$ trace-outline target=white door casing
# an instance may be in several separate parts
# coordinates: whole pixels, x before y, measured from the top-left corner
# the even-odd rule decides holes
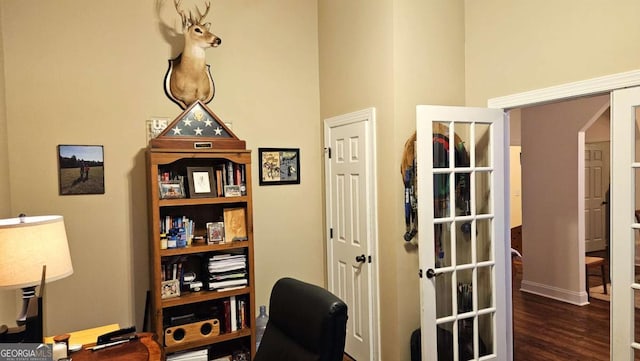
[[[635,236],[640,229],[640,225],[635,218],[635,210],[640,208],[637,201],[640,178],[640,164],[637,150],[638,118],[640,103],[640,87],[612,91],[611,97],[611,146],[611,193],[610,197],[611,223],[611,260],[611,282],[612,286],[610,335],[611,360],[634,360],[634,354],[640,354],[640,341],[634,339],[634,321],[639,311],[634,308],[634,295],[640,293],[640,285],[636,280],[635,267],[637,254]]]
[[[378,360],[380,352],[379,338],[377,236],[377,217],[375,155],[375,108],[369,108],[364,110],[326,119],[324,123],[325,149],[325,179],[327,235],[327,266],[329,290],[345,301],[348,307],[348,319],[345,352],[357,360]]]
[[[611,240],[611,259],[617,260],[611,264],[612,295],[611,309],[610,338],[611,360],[632,360],[634,357],[632,349],[638,347],[633,338],[632,333],[635,314],[632,297],[634,292],[638,292],[638,285],[633,283],[636,253],[634,235],[639,232],[640,226],[631,215],[634,210],[634,201],[636,194],[632,180],[631,168],[636,169],[638,164],[633,162],[632,157],[635,151],[633,135],[637,132],[637,126],[629,124],[629,120],[637,122],[637,114],[632,114],[632,104],[637,104],[640,97],[640,69],[626,72],[613,74],[545,88],[489,99],[487,104],[489,108],[500,108],[509,109],[536,105],[544,103],[603,93],[611,93],[611,187],[610,214]]]
[[[417,106],[417,144],[419,224],[419,258],[421,274],[421,308],[422,360],[432,360],[449,353],[452,360],[461,360],[458,344],[472,339],[470,357],[475,360],[512,360],[511,283],[510,255],[505,246],[509,228],[506,218],[509,208],[508,185],[505,181],[508,159],[508,129],[502,109],[490,109],[435,106]],[[446,147],[450,161],[445,165],[434,166],[435,128],[447,134]],[[469,165],[454,160],[456,147],[465,147],[469,154]],[[469,198],[460,197],[458,185],[468,183]],[[464,133],[461,140],[456,139],[459,132]],[[437,188],[439,201],[434,203]],[[445,199],[439,195],[447,193]]]

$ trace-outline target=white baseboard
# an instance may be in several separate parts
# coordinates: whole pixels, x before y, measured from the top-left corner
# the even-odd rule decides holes
[[[581,306],[589,304],[587,294],[585,291],[577,292],[542,284],[525,280],[524,279],[521,283],[520,291],[538,295],[576,305]]]

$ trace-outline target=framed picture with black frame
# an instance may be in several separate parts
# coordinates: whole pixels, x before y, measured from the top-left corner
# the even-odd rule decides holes
[[[300,152],[299,148],[258,148],[259,168],[259,185],[272,185],[295,184],[300,184]]]
[[[213,169],[212,167],[187,167],[187,173],[189,189],[189,198],[216,197],[216,192]]]
[[[105,194],[104,175],[104,153],[102,145],[58,145],[58,155],[59,195]]]

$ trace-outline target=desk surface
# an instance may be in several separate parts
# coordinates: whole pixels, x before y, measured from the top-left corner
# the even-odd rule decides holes
[[[70,337],[69,341],[69,345],[84,345],[97,342],[97,337],[108,332],[114,331],[120,329],[119,324],[112,324],[110,325],[102,326],[89,329],[71,332],[69,333]],[[54,343],[53,339],[54,335],[49,337],[45,337],[45,343]]]
[[[80,351],[72,353],[71,356],[73,361],[100,361],[104,360],[117,361],[160,361],[164,360],[164,350],[155,339],[154,333],[139,333],[136,340],[117,345],[94,351],[89,350],[85,347]]]
[[[85,330],[70,332],[69,345],[84,345],[81,351],[71,353],[70,355],[74,361],[100,361],[104,360],[117,361],[160,361],[165,359],[164,354],[164,350],[155,339],[154,333],[137,333],[138,339],[122,344],[109,347],[96,351],[92,351],[86,348],[95,344],[99,335],[120,329],[119,324],[113,324]],[[45,338],[45,343],[53,343],[53,336]]]

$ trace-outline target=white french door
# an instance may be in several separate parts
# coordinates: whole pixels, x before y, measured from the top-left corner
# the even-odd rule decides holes
[[[637,240],[640,233],[640,223],[637,212],[640,208],[640,134],[639,128],[640,114],[640,87],[616,90],[611,93],[612,114],[611,125],[612,146],[610,206],[611,214],[611,281],[612,285],[610,338],[611,342],[611,360],[629,360],[640,359],[640,340],[634,326],[640,315],[638,310],[640,297],[640,275],[638,266],[640,257]]]
[[[508,183],[504,180],[508,173],[507,157],[508,145],[504,138],[508,129],[502,109],[468,108],[437,106],[417,106],[417,155],[419,214],[419,257],[421,277],[421,310],[422,360],[512,360],[511,282],[510,255],[505,243],[509,231],[505,216],[509,210]]]

